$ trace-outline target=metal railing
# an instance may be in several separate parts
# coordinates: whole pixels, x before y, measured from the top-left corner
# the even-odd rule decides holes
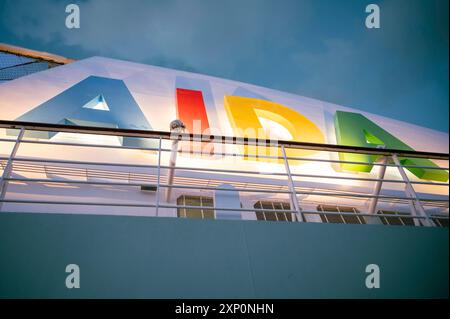
[[[425,207],[435,207],[448,212],[448,191],[443,197],[441,191],[437,196],[419,197],[414,186],[444,187],[448,189],[448,182],[436,182],[411,179],[404,168],[418,168],[448,170],[448,167],[404,165],[399,161],[399,157],[422,158],[446,161],[448,166],[449,154],[425,152],[287,141],[279,141],[221,136],[208,136],[195,134],[108,128],[8,121],[0,121],[0,128],[18,131],[17,138],[0,138],[0,143],[12,143],[13,147],[7,156],[0,157],[0,163],[3,171],[0,182],[0,211],[4,204],[29,205],[50,205],[131,207],[145,209],[153,209],[154,215],[159,216],[160,209],[185,209],[196,210],[198,206],[173,204],[170,197],[173,190],[208,192],[220,191],[265,196],[280,196],[288,199],[290,209],[269,210],[252,207],[202,207],[216,212],[285,213],[292,214],[292,220],[305,223],[311,215],[321,216],[326,215],[355,216],[354,212],[328,212],[305,208],[314,204],[314,200],[301,200],[304,196],[327,198],[327,204],[340,198],[369,202],[367,212],[356,214],[371,223],[378,215],[380,203],[399,203],[409,207],[409,215],[402,215],[401,218],[412,219],[417,226],[434,226],[448,223],[448,214],[431,215]],[[32,199],[7,197],[8,183],[77,185],[76,186],[90,185],[120,187],[140,187],[144,185],[155,185],[155,199],[148,203],[134,202],[115,202]],[[281,155],[257,155],[240,152],[231,152],[214,149],[208,156],[217,155],[223,158],[229,157],[250,159],[254,157],[280,161],[284,167],[284,172],[229,168],[225,165],[217,167],[203,167],[184,165],[177,165],[176,154],[183,154],[184,150],[177,147],[179,142],[239,146],[260,145],[281,150]],[[18,156],[19,148],[23,145],[34,145],[64,147],[80,147],[92,149],[107,149],[136,150],[153,152],[153,164],[121,163],[98,161],[55,159],[45,157]],[[138,138],[155,141],[156,147],[140,147],[91,143],[59,142],[38,139],[26,138],[26,132],[38,131]],[[369,164],[379,168],[378,177],[347,176],[301,173],[292,172],[291,166],[293,161],[339,164]],[[314,150],[318,152],[367,154],[380,156],[381,161],[372,163],[325,158],[287,156],[286,149]],[[357,183],[376,183],[370,193],[353,190],[338,190],[324,186],[329,179]],[[382,195],[382,183],[402,184],[405,186],[404,195]],[[386,168],[397,169],[401,179],[385,178]],[[20,177],[20,173],[46,174],[46,178]],[[323,181],[321,187],[305,185],[305,180]],[[206,154],[201,150],[197,151],[189,149],[189,154],[200,158]],[[165,154],[172,156],[168,164],[163,164]],[[233,188],[224,188],[219,185],[233,183]],[[65,176],[65,179],[49,178],[49,176]],[[172,143],[171,147],[163,147],[163,142]],[[383,215],[386,219],[399,217]],[[262,175],[268,180],[261,181]],[[134,170],[143,169],[144,173]],[[436,220],[444,221],[436,224]],[[175,172],[185,173],[180,175]],[[220,163],[220,159],[214,162]]]

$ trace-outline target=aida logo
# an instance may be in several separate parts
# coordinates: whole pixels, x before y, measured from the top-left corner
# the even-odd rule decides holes
[[[265,139],[270,139],[261,122],[265,119],[276,123],[287,130],[295,141],[318,143],[325,143],[325,138],[319,127],[306,117],[295,110],[281,104],[256,98],[236,96],[224,96],[224,106],[230,123],[236,136],[243,137]],[[338,145],[346,145],[377,148],[381,145],[387,148],[413,151],[414,149],[361,114],[341,111],[337,111],[334,116],[336,137]],[[188,131],[198,133],[195,129],[195,123],[201,123],[201,132],[209,132],[210,128],[202,91],[176,88],[177,112],[178,118],[184,122]],[[408,165],[407,169],[420,179],[442,181],[446,182],[449,176],[445,170],[419,168],[427,166],[438,168],[438,166],[428,159],[406,158],[400,158],[400,162],[404,165]],[[340,161],[374,163],[379,160],[381,156],[364,154],[346,153],[339,153]],[[257,155],[249,158],[265,161],[270,161],[266,158],[256,156],[270,152],[270,147],[253,146],[245,146],[245,154]],[[341,163],[341,168],[346,171],[365,172],[371,172],[374,164],[361,164]],[[307,156],[317,152],[313,150],[287,149],[287,157],[298,157]],[[277,148],[280,157],[281,149]],[[261,148],[266,151],[261,152]],[[417,168],[408,166],[418,166]]]
[[[90,76],[15,119],[21,121],[96,126],[131,129],[152,130],[152,126],[147,120],[138,104],[122,80],[94,76]],[[304,142],[325,143],[325,136],[316,124],[298,111],[260,96],[240,96],[240,91],[236,90],[233,95],[224,95],[223,102],[228,122],[235,136],[263,139],[273,139],[272,134],[265,128],[264,121],[273,123],[292,140]],[[346,145],[377,148],[381,145],[391,149],[412,150],[414,149],[360,113],[337,111],[334,115],[334,125],[336,138],[338,145]],[[178,77],[174,89],[177,116],[185,125],[188,133],[213,135],[214,130],[210,125],[208,110],[208,104],[213,103],[212,93],[208,85]],[[420,179],[439,181],[448,181],[448,172],[437,169],[437,165],[428,159],[400,158],[401,163],[413,174]],[[349,153],[339,153],[340,160],[346,162],[364,162],[368,164],[341,163],[341,170],[357,172],[371,172],[375,162],[379,160],[381,156]],[[245,146],[246,160],[271,161],[259,155],[272,151],[270,147],[260,146]],[[156,147],[156,143],[145,139],[124,137],[121,142],[123,146]],[[313,150],[287,149],[287,157],[302,157],[311,155],[317,152]],[[56,133],[31,131],[28,136],[49,139]],[[420,168],[428,166],[432,168]],[[278,147],[276,152],[280,152]]]

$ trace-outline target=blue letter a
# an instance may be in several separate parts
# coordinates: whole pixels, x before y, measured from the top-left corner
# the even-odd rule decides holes
[[[24,114],[15,120],[20,121],[74,125],[98,126],[103,127],[146,130],[152,130],[149,123],[123,81],[115,79],[94,76],[90,76],[85,79],[40,105]],[[122,145],[136,147],[155,147],[157,142],[143,138],[123,137],[122,141]],[[50,139],[57,132],[29,131],[25,136]],[[99,104],[99,107],[94,105],[96,100]]]

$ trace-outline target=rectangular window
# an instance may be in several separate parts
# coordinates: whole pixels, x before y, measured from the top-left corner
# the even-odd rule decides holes
[[[410,214],[405,212],[388,211],[384,210],[379,210],[376,214],[384,216],[379,218],[381,219],[381,220],[384,225],[388,225],[409,226],[415,226],[413,218],[403,218],[398,216],[410,216]]]
[[[292,217],[292,213],[286,212],[282,212],[291,209],[289,203],[282,202],[259,201],[254,204],[254,208],[258,209],[262,209],[264,211],[255,211],[256,216],[257,220],[276,221],[293,221]]]
[[[317,208],[318,212],[321,212],[320,217],[323,223],[333,223],[356,224],[365,224],[365,219],[361,216],[356,216],[360,211],[353,207],[344,206],[324,205],[318,205]],[[350,213],[355,215],[350,215],[326,214],[327,212],[336,213]]]
[[[449,221],[448,216],[442,215],[435,215],[431,216],[433,221],[437,227],[449,228]],[[444,218],[435,218],[437,217],[446,217]]]
[[[210,219],[214,219],[214,209],[208,209],[208,207],[214,208],[214,205],[212,197],[196,196],[191,196],[181,195],[177,200],[177,205],[184,206],[194,206],[199,208],[177,208],[177,216],[187,218]]]

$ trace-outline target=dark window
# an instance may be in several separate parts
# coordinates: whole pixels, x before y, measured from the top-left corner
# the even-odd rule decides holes
[[[317,205],[317,209],[320,214],[321,212],[320,217],[323,223],[335,223],[356,224],[365,224],[365,221],[362,216],[356,216],[360,212],[356,208],[347,206],[322,205]],[[351,215],[327,214],[325,214],[329,212],[332,213],[338,213],[353,214]]]
[[[276,221],[293,221],[293,213],[285,212],[290,210],[290,204],[285,202],[258,201],[254,204],[254,208],[258,209],[262,209],[262,211],[255,211],[256,216],[257,220]]]
[[[388,225],[409,226],[415,226],[413,218],[403,217],[403,218],[399,216],[410,216],[410,214],[405,212],[388,211],[384,210],[379,210],[376,214],[384,216],[380,218],[383,224]]]
[[[177,198],[177,205],[184,206],[194,206],[199,208],[177,208],[177,216],[180,217],[189,218],[210,219],[214,219],[214,210],[207,207],[214,207],[213,199],[211,197],[195,196],[189,196],[183,195]]]
[[[442,215],[435,215],[431,216],[433,221],[437,227],[441,227],[448,228],[449,226],[449,221],[448,216]],[[437,218],[440,217],[442,218]]]

